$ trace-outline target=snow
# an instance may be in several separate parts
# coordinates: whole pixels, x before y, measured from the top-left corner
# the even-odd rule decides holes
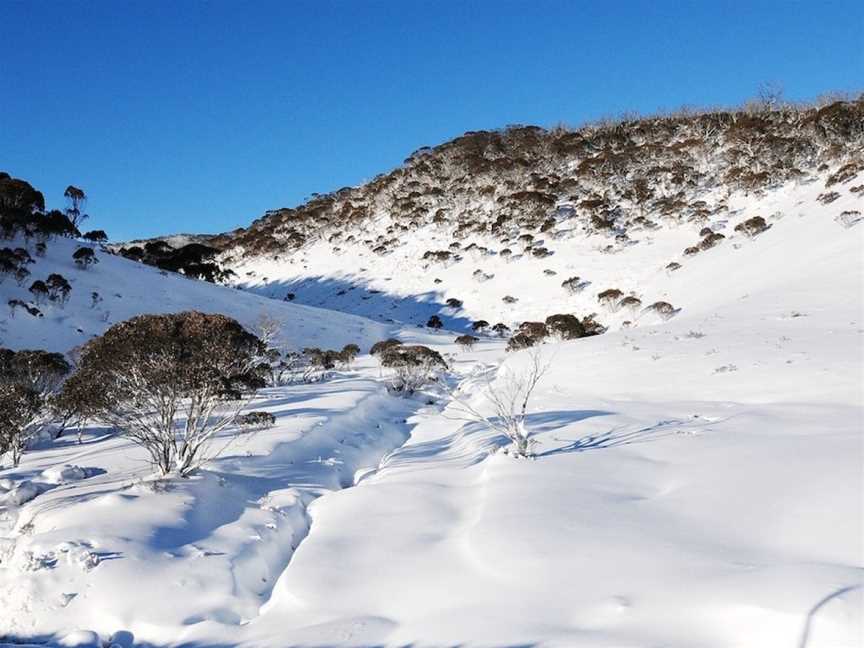
[[[11,278],[0,283],[0,300],[2,307],[0,318],[0,344],[14,349],[33,348],[64,352],[103,332],[113,324],[143,313],[171,313],[193,308],[198,310],[229,315],[252,329],[264,314],[282,323],[279,342],[289,347],[319,346],[323,348],[340,348],[351,341],[365,347],[388,335],[392,327],[350,315],[271,300],[231,288],[188,279],[179,274],[170,273],[97,250],[99,263],[83,271],[72,262],[72,255],[78,244],[68,238],[50,241],[48,253],[41,259],[31,252],[36,263],[28,266],[31,274],[24,286],[18,287]],[[20,308],[11,316],[5,304],[13,298],[31,303],[32,297],[27,289],[32,281],[47,278],[50,273],[60,273],[73,286],[68,303],[64,305],[48,302],[37,305],[44,317],[33,317]],[[12,248],[26,243],[21,238],[2,244]],[[95,291],[102,300],[93,307],[91,296]]]
[[[69,434],[26,453],[20,468],[0,470],[0,640],[56,645],[336,646],[477,645],[851,648],[862,645],[864,538],[862,360],[864,356],[864,228],[834,221],[861,200],[845,195],[827,207],[816,202],[820,183],[787,186],[761,198],[733,195],[726,242],[688,259],[671,275],[662,269],[697,238],[687,226],[664,229],[614,255],[596,254],[594,241],[575,236],[550,259],[481,262],[496,278],[475,285],[467,261],[433,272],[396,256],[356,259],[366,278],[338,273],[346,260],[310,249],[307,270],[260,260],[248,266],[266,281],[252,287],[262,294],[301,282],[310,292],[296,299],[352,312],[356,316],[275,301],[235,290],[196,283],[101,254],[102,264],[86,272],[64,267],[81,299],[112,275],[124,297],[109,305],[115,315],[200,307],[253,320],[263,308],[278,314],[295,346],[373,341],[395,333],[453,356],[453,376],[478,409],[489,408],[475,386],[478,372],[526,367],[526,353],[506,354],[504,341],[485,337],[470,353],[456,349],[452,332],[433,333],[382,320],[422,321],[448,297],[465,299],[465,308],[444,318],[455,329],[474,318],[512,322],[562,312],[599,312],[595,293],[610,286],[637,292],[646,304],[663,298],[682,310],[666,322],[652,314],[600,312],[609,334],[541,347],[551,367],[531,401],[527,425],[537,443],[535,460],[517,459],[503,451],[507,441],[477,423],[465,422],[440,389],[405,400],[388,394],[377,361],[367,356],[325,383],[265,389],[251,408],[274,413],[276,426],[239,439],[225,454],[189,480],[155,480],[139,449],[107,429],[87,428],[80,444]],[[8,319],[4,339],[21,345],[65,349],[81,342],[75,323],[92,335],[108,325],[72,301],[64,311],[49,309],[44,321]],[[770,230],[752,239],[730,234],[735,223],[757,214],[775,214]],[[586,294],[567,296],[559,283],[575,273],[594,282]],[[376,293],[368,300],[333,293],[337,286],[360,281]],[[504,291],[521,298],[511,311],[499,305]],[[36,491],[29,501],[9,500],[19,489]],[[558,276],[543,280],[543,267],[557,267]],[[415,252],[440,247],[418,239]],[[446,279],[434,295],[433,276]]]

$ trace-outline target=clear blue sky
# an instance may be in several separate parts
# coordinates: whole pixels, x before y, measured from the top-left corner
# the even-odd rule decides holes
[[[0,169],[33,182],[52,206],[63,206],[62,190],[72,182],[90,194],[88,226],[106,229],[113,240],[181,231],[218,232],[247,224],[267,209],[295,205],[311,194],[359,183],[396,166],[415,148],[439,143],[469,130],[500,127],[511,123],[574,124],[603,115],[694,105],[735,104],[753,95],[762,81],[780,82],[791,99],[811,98],[828,90],[861,90],[864,85],[864,3],[849,1],[804,1],[580,2],[390,1],[356,0],[336,2],[73,1],[0,1]]]

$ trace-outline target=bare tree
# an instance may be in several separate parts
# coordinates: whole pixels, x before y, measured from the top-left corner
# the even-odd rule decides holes
[[[282,325],[280,321],[263,311],[259,316],[252,328],[252,331],[258,338],[268,349],[273,348],[281,351],[282,339]]]
[[[461,390],[447,390],[452,400],[447,416],[456,420],[480,423],[491,429],[504,435],[511,441],[514,454],[519,457],[532,457],[535,440],[530,438],[530,432],[526,424],[530,400],[535,390],[551,366],[551,360],[545,359],[539,349],[533,348],[525,352],[529,360],[527,367],[517,370],[510,364],[504,364],[497,372],[484,374],[480,379],[482,385],[479,392],[492,411],[488,416],[480,411],[486,407],[476,407]]]

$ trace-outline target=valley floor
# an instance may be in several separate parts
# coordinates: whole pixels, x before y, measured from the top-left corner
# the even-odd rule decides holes
[[[529,425],[538,442],[536,460],[518,460],[500,451],[505,441],[481,426],[460,420],[441,393],[406,400],[387,395],[375,361],[363,357],[356,370],[325,383],[270,389],[255,407],[277,415],[277,426],[240,442],[192,480],[153,482],[139,452],[125,441],[93,428],[79,446],[72,437],[27,454],[21,468],[0,473],[6,487],[29,478],[42,493],[20,507],[4,496],[0,574],[0,635],[11,641],[51,642],[74,630],[88,630],[122,645],[261,646],[658,646],[847,648],[861,645],[862,565],[862,422],[855,352],[861,352],[861,325],[835,329],[815,312],[809,319],[770,312],[749,323],[733,310],[724,318],[680,322],[543,347],[553,366],[533,402]],[[475,376],[504,360],[503,342],[490,340],[455,358],[464,394],[480,399]],[[57,465],[82,466],[84,478],[57,485]],[[95,636],[79,632],[61,643],[85,645]],[[527,360],[519,354],[505,360],[517,370]]]

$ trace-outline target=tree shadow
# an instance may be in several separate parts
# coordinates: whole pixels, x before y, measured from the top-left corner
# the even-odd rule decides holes
[[[862,585],[851,585],[839,589],[830,593],[815,603],[806,616],[799,644],[799,648],[807,648],[812,628],[813,621],[820,610],[834,599],[839,598],[849,593],[862,588]]]
[[[459,310],[447,306],[441,293],[433,291],[410,295],[400,295],[381,290],[370,288],[368,279],[352,275],[341,278],[318,276],[282,280],[266,281],[261,285],[238,284],[242,290],[271,298],[309,306],[329,309],[360,316],[380,322],[424,326],[432,314],[440,317],[446,329],[456,331],[471,331],[472,320],[459,314]]]
[[[659,421],[652,425],[635,429],[626,425],[618,426],[598,434],[593,434],[570,440],[555,439],[559,441],[567,441],[567,445],[545,451],[535,456],[540,457],[599,449],[605,449],[658,440],[684,433],[690,433],[694,430],[716,424],[719,421],[701,421],[697,423],[691,420],[672,419]],[[600,414],[613,414],[610,412],[604,412]]]

